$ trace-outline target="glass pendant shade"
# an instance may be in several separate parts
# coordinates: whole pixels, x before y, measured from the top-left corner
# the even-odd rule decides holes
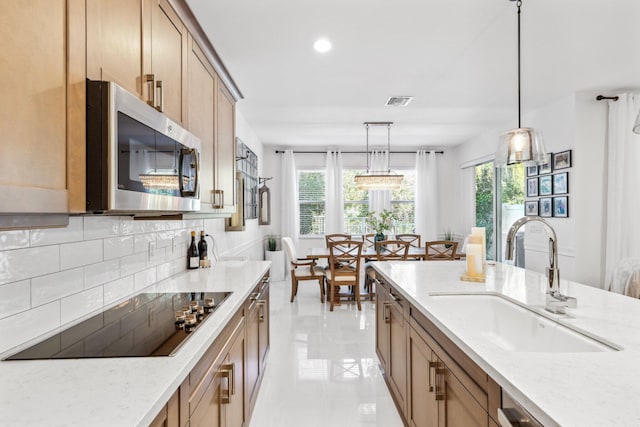
[[[503,168],[513,164],[521,163],[530,166],[547,163],[547,157],[541,132],[531,128],[517,128],[509,131],[501,135],[495,161],[495,167]]]
[[[358,190],[392,190],[400,188],[404,176],[390,173],[377,173],[373,172],[371,173],[363,174],[355,176],[354,180]]]

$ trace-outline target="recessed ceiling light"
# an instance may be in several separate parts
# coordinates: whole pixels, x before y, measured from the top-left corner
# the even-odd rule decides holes
[[[325,53],[331,50],[332,46],[329,40],[325,39],[319,39],[315,41],[313,46],[316,51],[320,53]]]

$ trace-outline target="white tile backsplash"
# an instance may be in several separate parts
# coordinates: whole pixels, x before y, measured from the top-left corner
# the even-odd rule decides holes
[[[0,319],[29,309],[30,307],[31,295],[30,280],[25,280],[2,285],[0,287]]]
[[[61,269],[68,269],[91,264],[103,261],[103,240],[91,240],[81,242],[65,244],[60,245],[60,261]]]
[[[155,289],[157,283],[186,269],[186,252],[192,229],[198,235],[204,225],[226,243],[235,242],[241,233],[224,236],[223,220],[195,220],[181,221],[135,220],[127,216],[75,216],[70,218],[69,226],[61,228],[7,231],[0,232],[0,353],[101,309],[144,289]],[[153,252],[149,252],[149,242],[153,243]]]
[[[32,298],[31,302],[33,307],[41,305],[80,292],[84,290],[84,272],[83,268],[71,269],[48,275],[36,277],[31,280],[31,290]]]

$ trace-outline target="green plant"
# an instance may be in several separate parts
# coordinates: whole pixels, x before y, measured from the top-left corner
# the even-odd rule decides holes
[[[269,237],[268,240],[268,251],[276,251],[277,245],[276,239],[273,237]]]
[[[398,219],[395,213],[391,211],[385,209],[379,214],[374,211],[368,213],[366,220],[367,226],[378,234],[383,234],[384,231],[390,230],[394,220]]]
[[[454,235],[453,230],[452,232],[450,228],[446,228],[443,234],[444,240],[448,240],[450,241],[454,239]]]

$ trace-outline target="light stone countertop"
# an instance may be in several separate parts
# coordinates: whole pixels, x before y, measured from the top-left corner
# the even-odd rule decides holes
[[[213,268],[185,272],[155,284],[158,292],[212,291],[233,291],[226,301],[200,326],[178,351],[174,357],[149,357],[16,361],[0,361],[0,426],[147,426],[170,398],[240,306],[244,303],[250,292],[269,268],[270,263],[262,261],[226,261],[216,263]]]
[[[490,340],[480,338],[472,323],[462,321],[463,316],[441,305],[431,293],[454,292],[491,292],[501,294],[525,304],[537,311],[544,312],[544,300],[547,283],[543,274],[499,263],[487,266],[487,283],[471,283],[458,280],[466,267],[463,261],[448,262],[392,262],[374,263],[376,270],[392,283],[400,294],[433,322],[454,342],[510,394],[546,426],[640,426],[640,420],[640,317],[640,300],[572,282],[561,280],[560,290],[563,294],[578,298],[577,309],[568,309],[567,315],[550,315],[556,320],[614,344],[620,351],[569,353],[535,352],[517,352],[504,350]]]

